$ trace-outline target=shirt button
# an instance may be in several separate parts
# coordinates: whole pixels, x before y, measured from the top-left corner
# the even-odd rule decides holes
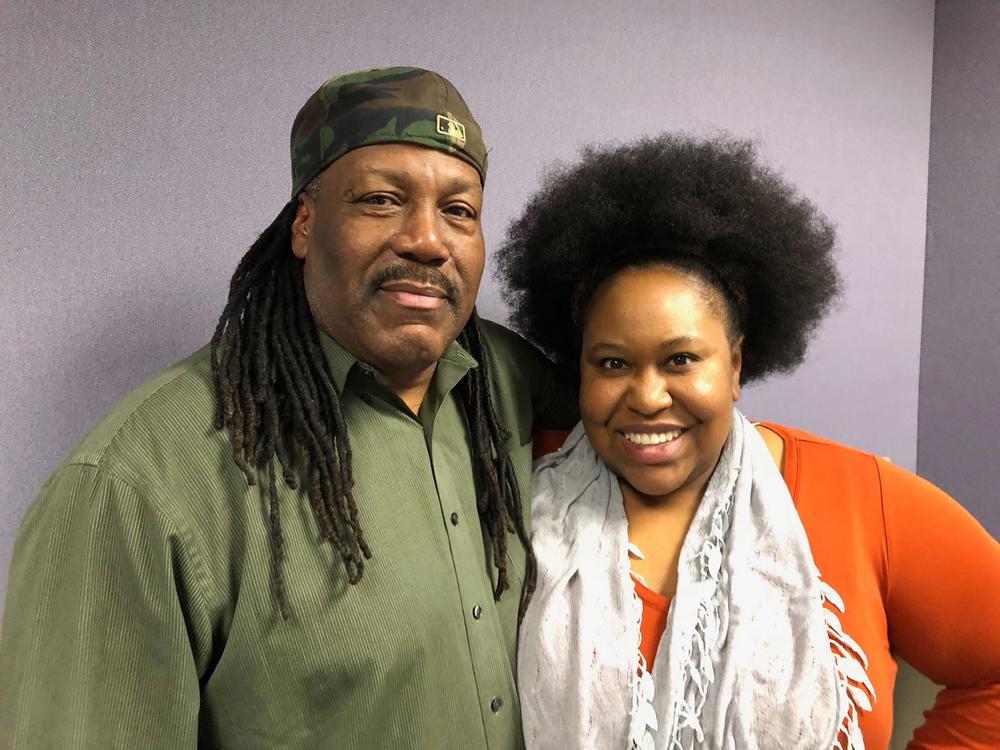
[[[457,526],[459,522],[459,517],[456,511],[450,514],[450,520],[452,524],[453,525]]]
[[[482,609],[480,605],[477,604],[472,607],[472,615],[475,620],[479,620],[482,615]]]
[[[494,697],[491,702],[490,707],[493,713],[498,713],[503,705],[503,700],[499,697]]]

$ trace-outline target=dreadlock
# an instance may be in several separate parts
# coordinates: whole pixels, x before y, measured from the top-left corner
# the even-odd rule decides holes
[[[261,471],[266,476],[272,575],[279,612],[285,621],[291,616],[283,575],[284,549],[276,472],[291,490],[302,483],[322,538],[337,551],[350,584],[358,584],[372,553],[364,537],[354,496],[350,445],[337,391],[321,348],[318,330],[309,308],[303,281],[302,262],[292,254],[290,239],[298,201],[291,200],[251,246],[232,276],[228,299],[211,341],[211,358],[216,404],[215,427],[228,430],[233,459],[251,486]],[[479,481],[477,509],[491,542],[492,561],[497,571],[494,596],[497,600],[510,586],[507,565],[508,533],[515,532],[526,550],[526,569],[518,616],[522,617],[535,585],[535,561],[526,531],[518,489],[512,465],[503,447],[505,436],[489,396],[487,356],[477,315],[474,310],[458,341],[479,363],[464,380],[463,396]]]

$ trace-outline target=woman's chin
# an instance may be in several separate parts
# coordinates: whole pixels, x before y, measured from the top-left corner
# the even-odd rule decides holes
[[[629,471],[620,473],[619,477],[628,488],[646,502],[662,502],[667,500],[683,487],[684,483],[676,479],[669,479],[661,477],[649,476],[649,472],[642,472]]]

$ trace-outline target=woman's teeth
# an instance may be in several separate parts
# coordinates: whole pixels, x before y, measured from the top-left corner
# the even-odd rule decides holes
[[[673,431],[662,433],[624,433],[625,438],[630,442],[640,445],[656,445],[673,441],[682,434],[682,430],[678,429]]]

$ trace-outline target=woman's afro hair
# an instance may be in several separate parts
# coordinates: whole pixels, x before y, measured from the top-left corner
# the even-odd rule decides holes
[[[588,146],[577,164],[554,167],[519,217],[511,223],[499,252],[497,274],[512,312],[511,325],[565,368],[577,370],[583,317],[599,285],[624,267],[661,263],[696,273],[726,299],[730,332],[743,336],[743,383],[796,367],[803,359],[811,335],[838,295],[840,282],[834,259],[835,234],[831,222],[774,171],[759,163],[752,143],[725,137],[703,140],[682,135],[666,134],[617,146]]]

